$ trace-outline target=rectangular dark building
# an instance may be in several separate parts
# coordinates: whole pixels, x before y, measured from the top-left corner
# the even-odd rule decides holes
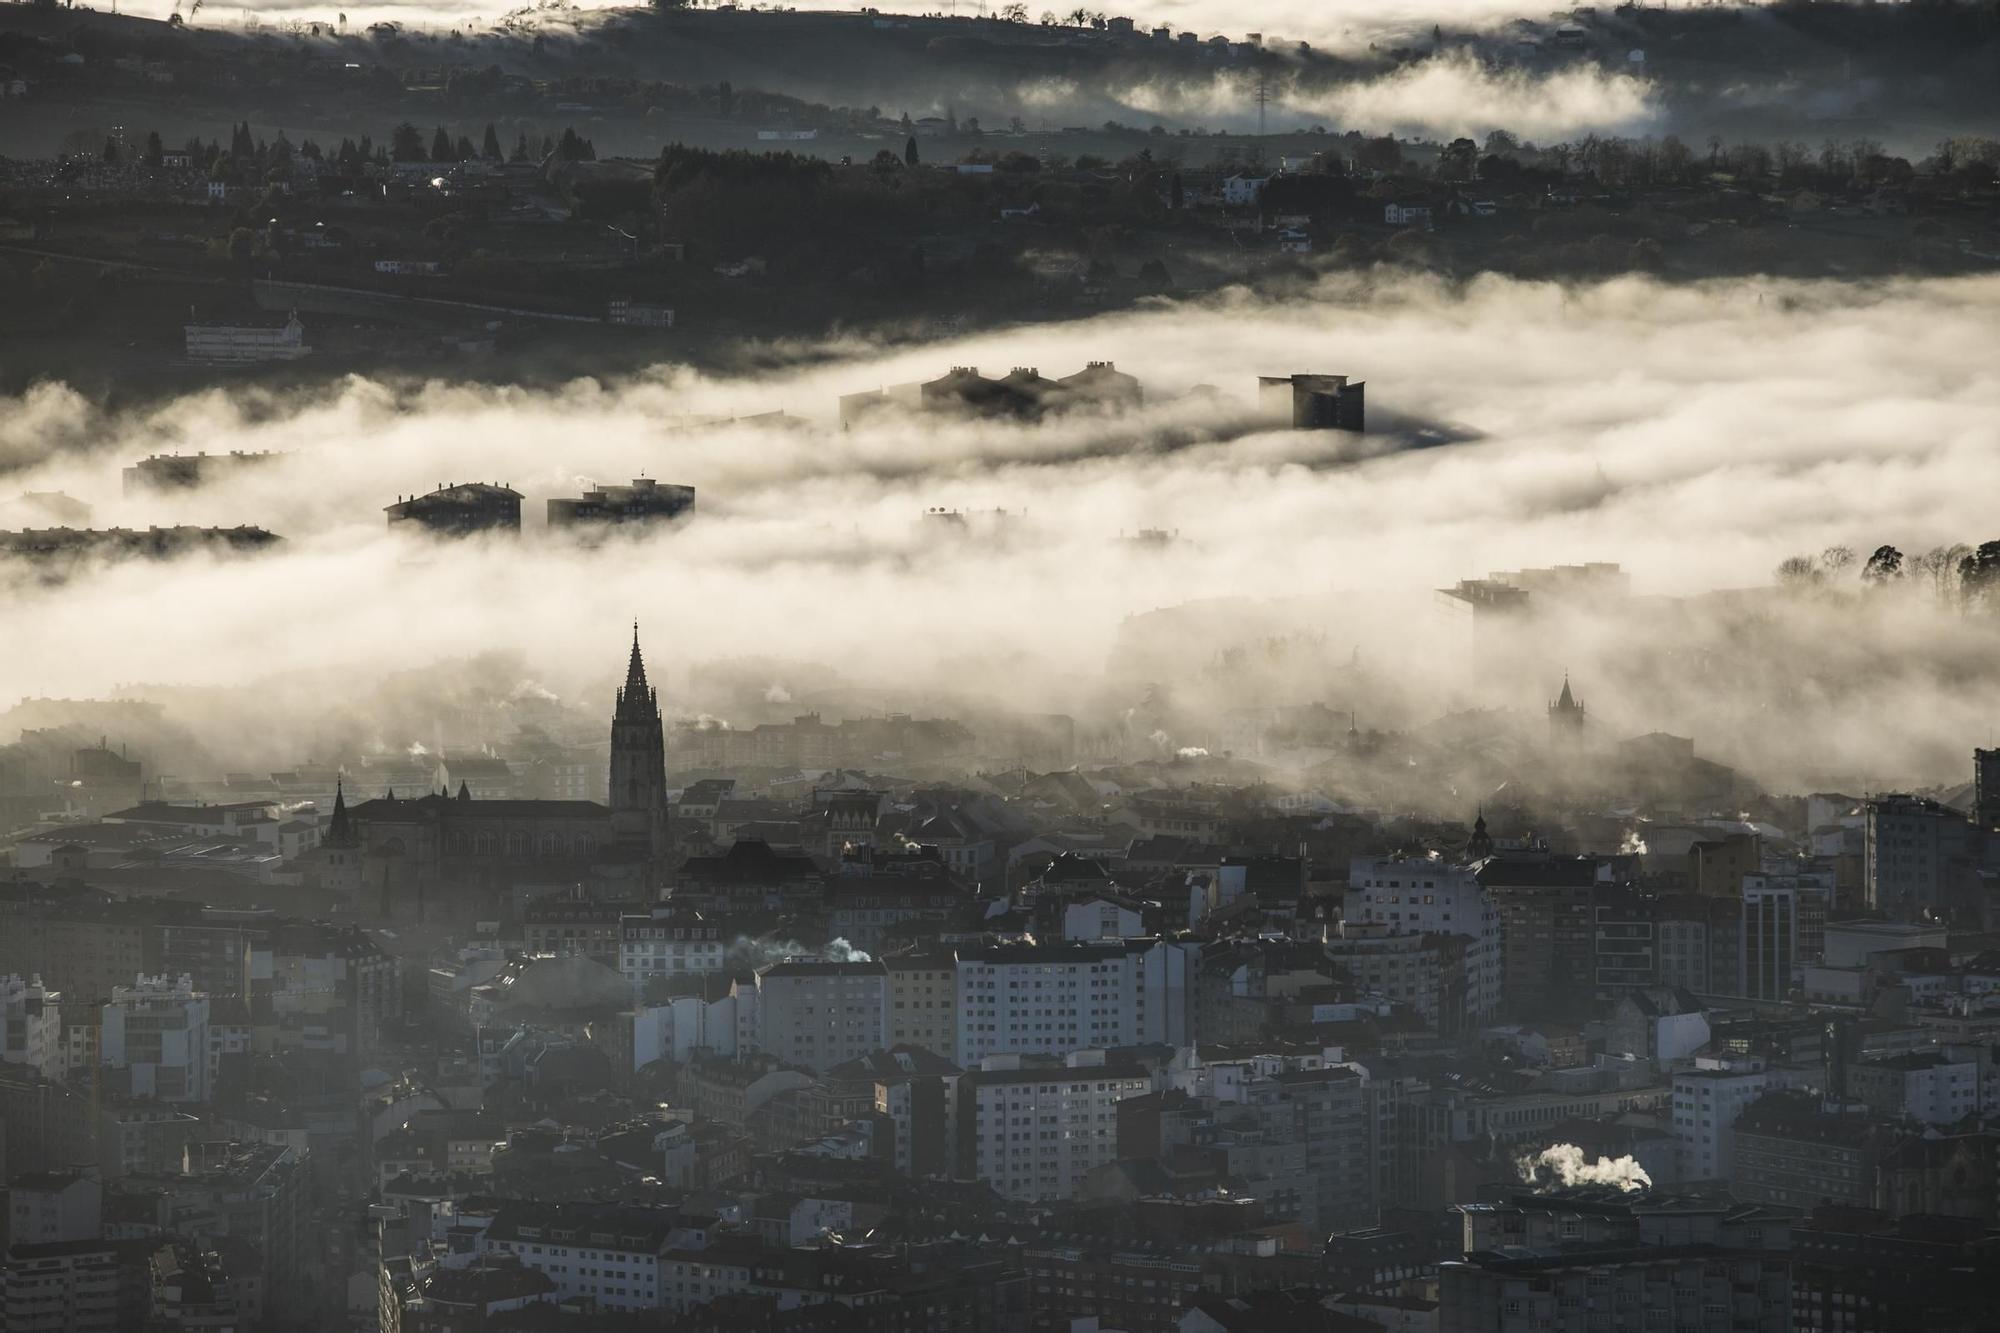
[[[628,486],[598,485],[578,498],[552,498],[547,503],[547,523],[552,528],[575,528],[638,523],[668,522],[694,511],[696,488],[682,485],[662,485],[653,478],[635,478]]]
[[[1264,409],[1288,420],[1295,430],[1339,430],[1359,433],[1365,431],[1365,384],[1343,375],[1319,374],[1296,374],[1291,376],[1259,377],[1259,400]]]

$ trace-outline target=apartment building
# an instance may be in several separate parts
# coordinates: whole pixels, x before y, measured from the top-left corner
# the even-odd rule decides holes
[[[1020,1201],[1069,1199],[1090,1170],[1117,1160],[1117,1102],[1155,1090],[1153,1076],[1136,1064],[1110,1058],[1101,1050],[1072,1051],[1060,1065],[1029,1064],[1016,1055],[989,1057],[958,1080],[958,1175],[982,1178],[1005,1198]]]

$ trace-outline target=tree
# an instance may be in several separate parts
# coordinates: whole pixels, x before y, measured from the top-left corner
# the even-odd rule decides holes
[[[459,161],[471,161],[478,155],[469,137],[461,135],[455,146],[455,155]]]
[[[156,170],[161,167],[163,158],[163,144],[157,131],[149,131],[144,150],[143,163],[149,169]]]
[[[1357,147],[1354,155],[1357,166],[1370,171],[1387,172],[1393,171],[1402,165],[1402,154],[1399,142],[1393,136],[1385,135],[1376,138],[1363,140]]]
[[[1903,573],[1904,555],[1892,545],[1883,544],[1876,549],[1865,562],[1861,575],[1863,583],[1872,586],[1881,586],[1900,579]]]
[[[1028,10],[1026,4],[1017,0],[1001,7],[997,15],[1001,21],[1011,23],[1026,23],[1028,19]]]
[[[531,152],[526,132],[522,131],[519,135],[510,160],[515,163],[521,163],[529,161],[531,157]]]
[[[1958,564],[1958,588],[1961,601],[1969,608],[1984,608],[1994,601],[1995,590],[2000,590],[2000,541],[1987,541],[1961,558]]]
[[[1911,563],[1915,573],[1931,580],[1934,599],[1941,606],[1949,606],[1957,600],[1959,593],[1959,573],[1960,563],[1970,550],[1962,544],[1955,543],[1934,548],[1914,558]]]
[[[431,145],[430,156],[433,161],[444,162],[456,160],[453,142],[445,127],[439,124],[436,128]]]
[[[102,160],[107,164],[115,165],[121,160],[117,145],[114,139],[108,136],[105,140],[102,152]]]
[[[228,253],[230,258],[239,263],[248,263],[253,257],[256,237],[254,233],[249,227],[237,227],[231,233],[228,240]]]
[[[1479,148],[1472,139],[1461,137],[1454,140],[1439,153],[1438,174],[1442,179],[1454,181],[1469,181],[1473,176]]]
[[[904,154],[904,161],[906,166],[913,167],[920,165],[920,157],[916,138],[912,135],[907,139]]]
[[[503,155],[496,128],[493,123],[488,123],[485,128],[481,154],[485,159],[493,161],[500,161]]]
[[[1828,578],[1836,578],[1852,566],[1856,558],[1853,550],[1843,545],[1833,545],[1825,549],[1820,556],[1820,565]]]
[[[718,114],[725,119],[733,115],[734,100],[733,85],[725,79],[717,84],[717,102]]]
[[[1676,136],[1669,134],[1663,138],[1659,147],[1658,162],[1661,173],[1666,179],[1676,182],[1684,181],[1690,173],[1693,157],[1691,150]]]
[[[1821,582],[1821,572],[1816,558],[1809,555],[1794,555],[1781,562],[1775,572],[1776,581],[1783,587],[1798,588],[1815,586]]]
[[[426,160],[420,131],[411,123],[405,122],[396,126],[392,134],[390,155],[396,162],[413,162]]]

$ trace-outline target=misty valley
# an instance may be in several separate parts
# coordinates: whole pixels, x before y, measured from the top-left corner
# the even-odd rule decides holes
[[[0,1302],[0,1332],[1521,1333],[1892,1333],[1986,1329],[2000,1243],[2000,377],[2000,18],[1971,2],[1583,6],[1158,2],[1129,12],[549,2],[501,14],[438,0],[337,8],[0,3]]]

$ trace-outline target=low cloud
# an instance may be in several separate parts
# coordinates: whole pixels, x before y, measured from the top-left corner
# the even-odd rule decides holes
[[[289,539],[268,557],[107,566],[59,586],[9,585],[9,651],[0,657],[0,704],[25,696],[215,694],[204,724],[251,762],[296,763],[321,722],[399,671],[420,690],[433,664],[492,650],[502,697],[524,678],[593,711],[609,697],[636,616],[668,708],[682,718],[737,706],[688,694],[688,668],[733,657],[822,664],[888,702],[977,696],[1006,707],[1115,720],[1155,685],[1197,716],[1129,725],[1147,751],[1223,747],[1199,714],[1242,678],[1217,655],[1246,644],[1258,671],[1279,660],[1248,636],[1310,635],[1324,661],[1358,656],[1407,703],[1412,726],[1460,705],[1538,706],[1567,667],[1607,736],[1668,730],[1772,782],[1813,782],[1821,773],[1955,778],[2000,699],[1994,619],[1939,610],[1913,588],[1885,598],[1709,595],[1767,583],[1781,558],[1830,546],[1922,548],[1999,536],[1986,498],[2000,478],[2000,386],[1987,363],[2000,279],[1662,284],[1634,277],[1583,286],[1483,278],[1463,285],[1388,274],[1327,276],[1303,299],[1271,303],[1243,294],[885,352],[853,339],[813,349],[798,368],[724,377],[667,369],[618,384],[581,381],[557,391],[353,379],[281,399],[211,392],[108,417],[58,389],[0,403],[0,440],[29,442],[0,477],[0,498],[59,489],[90,503],[98,524],[262,523]],[[843,432],[833,418],[838,394],[929,377],[954,364],[1063,373],[1107,357],[1147,384],[1143,411],[1020,424],[889,419]],[[1480,672],[1438,611],[1434,590],[1491,570],[1598,560],[1623,563],[1639,595],[1620,609],[1554,627],[1538,655],[1508,672]],[[697,517],[646,539],[591,549],[552,540],[539,513],[579,477],[640,476],[698,486]],[[386,531],[382,506],[441,481],[505,480],[529,496],[518,538],[440,544]],[[1363,438],[1250,428],[1255,375],[1336,371],[1364,377],[1378,430]],[[148,452],[282,450],[287,457],[199,491],[125,497],[119,468]],[[1134,658],[1130,617],[1185,604],[1249,607],[1229,633],[1183,634],[1158,655]],[[1274,676],[1267,704],[1327,699],[1326,674],[1305,665]],[[960,535],[921,518],[932,506],[1008,513],[992,534]],[[779,408],[805,426],[673,424]],[[1190,540],[1156,547],[1121,540],[1138,529],[1176,530]]]
[[[1445,138],[1467,136],[1481,139],[1492,130],[1505,130],[1529,141],[1560,141],[1591,134],[1639,135],[1655,127],[1661,114],[1657,89],[1649,80],[1627,73],[1608,73],[1595,64],[1578,63],[1547,73],[1489,65],[1466,53],[1454,52],[1405,66],[1377,79],[1338,86],[1320,95],[1297,97],[1294,106],[1364,131]]]

